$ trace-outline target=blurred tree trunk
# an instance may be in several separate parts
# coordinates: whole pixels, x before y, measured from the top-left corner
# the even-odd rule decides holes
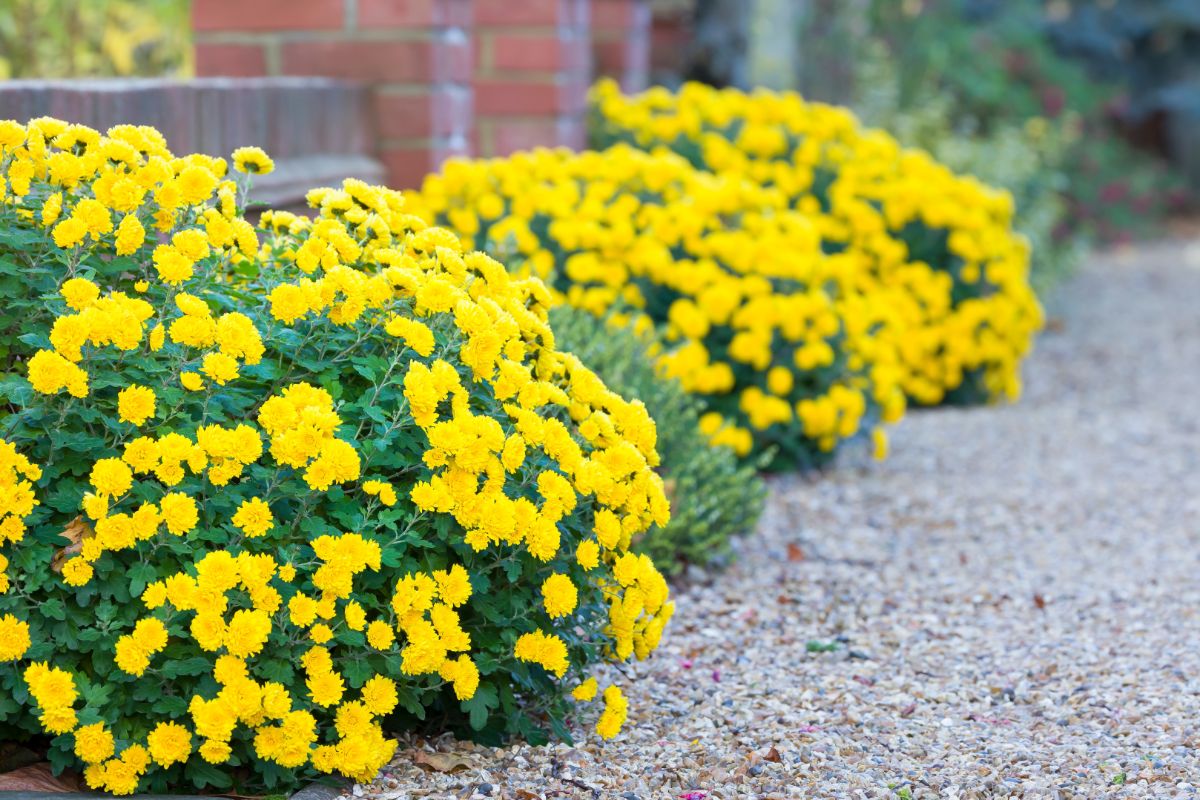
[[[795,89],[798,72],[799,28],[800,14],[806,0],[753,0],[750,25],[749,64],[749,76],[751,84],[778,90]]]
[[[696,0],[692,29],[692,39],[684,59],[684,78],[719,87],[747,87],[749,83],[748,56],[749,22],[752,3],[747,0]]]

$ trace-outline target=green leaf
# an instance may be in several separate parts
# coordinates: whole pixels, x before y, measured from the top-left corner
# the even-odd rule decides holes
[[[112,692],[112,688],[109,684],[94,683],[88,682],[82,686],[80,693],[84,699],[86,705],[93,707],[103,706],[108,700]]]
[[[175,696],[166,696],[154,702],[154,709],[159,712],[168,717],[177,718],[183,715],[188,709],[188,701],[181,697]]]
[[[66,611],[62,601],[57,597],[47,599],[40,604],[39,610],[42,615],[51,619],[62,621],[66,620]]]
[[[195,783],[198,788],[203,788],[208,785],[220,789],[226,789],[233,785],[232,777],[224,770],[201,759],[194,758],[189,760],[185,770],[187,777]]]
[[[461,702],[461,708],[469,713],[469,723],[472,729],[478,731],[483,730],[487,725],[491,709],[497,707],[498,701],[494,686],[489,682],[481,682],[472,698]]]
[[[343,669],[343,674],[347,680],[351,688],[361,688],[366,681],[372,677],[374,671],[365,660],[355,660],[346,664]]]
[[[153,565],[147,564],[136,564],[128,571],[127,576],[129,580],[129,592],[135,597],[140,595],[147,585],[155,580],[157,576],[157,570]]]
[[[270,681],[281,683],[286,685],[291,682],[295,672],[293,667],[288,662],[276,659],[259,661],[256,665],[256,671],[263,677]]]
[[[161,672],[165,677],[172,678],[183,676],[195,676],[205,674],[211,670],[212,666],[210,659],[200,656],[196,656],[191,658],[170,660],[166,661],[161,668]]]
[[[374,383],[376,379],[376,373],[368,364],[364,363],[362,359],[352,359],[351,365],[355,372],[356,372],[368,381]]]
[[[4,720],[11,714],[20,710],[21,706],[13,699],[4,694],[0,694],[0,720]]]

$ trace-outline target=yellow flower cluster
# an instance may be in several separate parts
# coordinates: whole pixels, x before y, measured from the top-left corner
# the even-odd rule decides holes
[[[83,542],[79,555],[67,562],[63,576],[71,586],[86,585],[93,575],[92,566],[104,553],[124,550],[154,538],[162,527],[175,536],[186,534],[197,525],[199,514],[195,500],[184,492],[165,492],[151,483],[151,477],[164,488],[174,487],[185,478],[184,464],[193,475],[203,475],[214,486],[224,486],[241,476],[246,467],[256,461],[262,453],[261,435],[251,426],[241,424],[232,429],[210,424],[197,429],[195,443],[179,433],[170,433],[158,438],[141,436],[126,443],[121,457],[102,458],[95,462],[88,477],[92,492],[84,495],[80,509],[94,522],[94,534]],[[264,534],[272,523],[268,510],[264,518],[259,502],[246,502],[234,516],[233,524],[253,536]],[[135,486],[158,494],[159,503],[144,500],[132,509]],[[129,511],[115,511],[128,500]]]
[[[259,423],[271,438],[271,453],[278,463],[297,469],[304,468],[304,481],[315,491],[326,491],[331,485],[356,480],[360,473],[360,461],[354,446],[333,436],[341,421],[333,409],[333,401],[329,393],[305,383],[299,383],[285,389],[281,395],[272,397],[264,403],[258,414]]]
[[[12,444],[0,439],[0,549],[7,544],[14,545],[20,543],[26,534],[25,518],[29,516],[38,504],[33,488],[33,482],[40,480],[43,471],[17,451]],[[7,574],[8,558],[0,550],[0,596],[10,589],[10,580]],[[2,654],[16,652],[15,644],[2,642],[5,637],[0,636],[0,661],[11,660]]]
[[[618,323],[628,311],[661,327],[668,345],[660,360],[666,372],[703,397],[711,411],[703,424],[714,443],[731,445],[740,455],[774,444],[801,461],[809,449],[819,458],[865,428],[898,418],[903,410],[898,319],[881,294],[861,292],[861,277],[848,257],[824,255],[818,228],[803,215],[789,209],[784,194],[735,176],[703,174],[676,155],[616,147],[603,152],[535,151],[493,161],[451,161],[410,199],[412,209],[431,221],[453,227],[467,246],[482,246],[516,268],[547,279],[563,301],[600,315],[616,311]]]
[[[128,352],[142,344],[146,323],[154,314],[152,306],[143,300],[115,292],[106,297],[99,297],[99,287],[82,277],[67,282],[76,284],[72,289],[86,288],[86,295],[63,293],[69,305],[78,311],[57,318],[51,332],[52,350],[40,350],[30,359],[29,378],[36,391],[51,395],[65,388],[75,397],[86,397],[88,393],[88,374],[79,366],[85,345],[97,347],[110,345]],[[218,347],[199,358],[196,364],[185,360],[180,367],[181,384],[190,390],[198,390],[204,386],[203,376],[188,367],[193,366],[220,386],[238,377],[239,364],[253,365],[259,363],[264,352],[262,341],[253,323],[243,314],[234,311],[214,318],[205,302],[182,291],[174,297],[174,303],[182,313],[164,329],[161,323],[150,332],[148,344],[152,352],[161,349],[168,335],[172,342],[196,348]],[[119,399],[122,420],[139,425],[155,413],[155,394],[150,388],[132,386]]]
[[[168,609],[192,613],[187,635],[204,651],[217,654],[213,674],[223,688],[211,699],[193,696],[189,709],[195,732],[202,740],[197,752],[210,763],[223,763],[230,757],[230,740],[242,724],[252,732],[258,757],[292,769],[318,759],[328,769],[366,780],[391,758],[395,745],[384,737],[376,719],[390,712],[396,702],[395,681],[380,675],[367,680],[356,700],[345,699],[346,682],[336,670],[326,643],[333,637],[329,622],[339,615],[351,629],[363,628],[362,608],[349,599],[355,574],[380,570],[379,544],[351,533],[339,537],[321,536],[311,544],[322,565],[313,572],[313,583],[322,591],[319,600],[297,592],[287,604],[289,622],[301,629],[307,629],[314,644],[303,657],[308,699],[315,707],[333,709],[339,739],[335,744],[312,748],[317,739],[317,721],[309,711],[295,709],[293,697],[277,682],[257,682],[249,675],[254,658],[271,656],[267,646],[275,625],[273,616],[285,606],[274,581],[283,586],[289,570],[267,554],[211,552],[195,564],[196,577],[182,571],[148,587],[142,599],[149,610]],[[118,667],[137,675],[120,662],[123,642],[139,654],[162,644],[158,638],[139,643],[139,629],[153,618],[141,620],[132,633],[118,642]],[[247,607],[230,609],[235,594],[247,601]]]
[[[0,662],[14,661],[22,657],[28,650],[31,643],[29,628],[27,623],[11,615],[0,616]]]
[[[153,618],[139,620],[131,633],[119,638],[115,647],[115,662],[121,670],[131,675],[138,676],[142,675],[149,665],[152,657],[166,647],[168,638],[167,629],[160,620]]]
[[[1042,321],[1041,310],[1028,283],[1029,251],[1026,241],[1012,231],[1013,201],[1009,193],[991,188],[971,177],[955,175],[923,151],[906,149],[884,131],[863,129],[848,109],[805,101],[793,93],[743,92],[686,84],[677,94],[658,88],[633,96],[623,95],[613,81],[601,81],[591,94],[599,138],[649,148],[665,146],[690,155],[698,166],[717,174],[743,177],[782,192],[788,205],[812,219],[827,253],[839,253],[863,281],[889,296],[896,312],[904,317],[909,332],[903,337],[901,383],[908,396],[923,404],[938,403],[975,378],[987,396],[1015,398],[1020,392],[1019,365]]]
[[[354,181],[310,193],[316,219],[269,211],[256,230],[237,211],[238,190],[221,159],[172,156],[155,130],[123,126],[103,134],[49,119],[28,124],[0,123],[1,224],[16,224],[55,259],[38,340],[17,362],[33,388],[0,424],[0,543],[32,548],[20,561],[43,569],[18,597],[0,591],[0,685],[24,679],[39,712],[35,724],[83,762],[88,786],[121,795],[164,783],[164,771],[198,759],[215,765],[263,762],[369,780],[395,751],[379,724],[398,704],[469,703],[484,686],[493,700],[499,686],[561,700],[599,662],[647,656],[673,613],[665,582],[648,560],[628,554],[631,542],[670,517],[657,463],[655,426],[643,406],[615,395],[575,357],[558,351],[546,317],[551,295],[538,279],[516,279],[488,255],[465,252],[457,236],[405,212],[400,194]],[[62,609],[78,618],[79,646],[55,648],[47,615]],[[114,670],[122,677],[106,684],[106,699],[88,700],[89,725],[78,725],[74,701]],[[252,175],[270,171],[270,159],[253,148],[235,153],[234,168]],[[65,448],[29,423],[52,414],[70,442]],[[91,622],[97,596],[118,599],[114,618]],[[602,734],[614,734],[621,722],[606,714]],[[114,637],[81,638],[99,624]],[[0,559],[0,590],[8,589],[7,561]]]
[[[73,706],[77,698],[77,692],[73,677],[67,671],[36,661],[24,670],[24,679],[28,687],[30,695],[37,704],[40,711],[40,722],[44,730],[52,734],[61,734],[71,732],[77,724],[77,717]]]
[[[605,708],[597,724],[597,731],[602,738],[611,739],[617,734],[624,723],[627,715],[627,702],[619,687],[611,686],[605,690],[604,695]]]

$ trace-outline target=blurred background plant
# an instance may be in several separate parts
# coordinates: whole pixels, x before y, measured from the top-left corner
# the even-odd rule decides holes
[[[1081,60],[1097,75],[1109,81],[1123,82],[1129,92],[1116,110],[1124,125],[1132,127],[1138,140],[1169,155],[1194,192],[1200,192],[1200,4],[1194,0],[1073,0],[1054,3],[1048,32],[1057,49]]]
[[[1090,242],[1115,243],[1153,235],[1185,194],[1183,181],[1171,174],[1162,158],[1134,147],[1122,135],[1120,71],[1099,72],[1058,52],[1050,27],[1067,28],[1071,10],[1038,0],[868,0],[858,31],[851,31],[857,67],[847,98],[868,124],[886,128],[906,144],[922,147],[953,168],[1009,190],[1016,200],[1018,228],[1033,244],[1033,282],[1043,292],[1067,274]]]
[[[1137,71],[1089,70],[1085,63],[1058,52],[1051,30],[1071,30],[1080,23],[1070,5],[1041,0],[870,0],[866,35],[860,39],[860,49],[882,51],[885,68],[871,70],[872,58],[864,58],[851,104],[879,95],[881,85],[892,97],[891,120],[865,103],[862,112],[872,124],[905,128],[895,115],[920,114],[932,102],[946,107],[947,136],[998,143],[1024,128],[1029,151],[1040,162],[1039,168],[1061,174],[1053,189],[1062,196],[1064,214],[1056,232],[1059,244],[1079,235],[1112,243],[1155,233],[1173,203],[1182,202],[1184,184],[1172,176],[1161,159],[1133,147],[1120,136],[1124,118],[1119,113],[1137,91],[1129,77]],[[979,176],[1014,191],[1019,207],[1023,195],[1027,206],[1034,195],[1020,189],[1024,179],[1004,180],[1005,172],[1027,172],[1019,161],[999,158],[999,154],[1020,155],[1016,150],[1000,147],[991,159],[990,173]],[[980,170],[989,171],[987,152],[972,161]],[[1155,3],[1108,3],[1109,6],[1156,5]],[[1078,1],[1074,7],[1090,8],[1098,4]],[[928,147],[928,140],[913,143]]]
[[[149,77],[176,77],[190,75],[192,71],[192,49],[190,45],[190,3],[186,0],[3,0],[0,16],[0,78]]]

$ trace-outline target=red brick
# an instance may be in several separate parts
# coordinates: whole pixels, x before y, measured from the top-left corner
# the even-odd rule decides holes
[[[624,71],[629,54],[627,43],[620,41],[593,41],[593,55],[595,68],[598,76],[618,76]]]
[[[197,43],[195,47],[195,71],[197,76],[202,77],[222,76],[227,77],[259,77],[267,74],[267,69],[264,49],[262,45],[252,44],[219,44]]]
[[[650,59],[653,67],[676,70],[682,62],[682,57],[691,37],[688,22],[679,16],[661,17],[655,16],[653,20],[650,35]]]
[[[593,41],[593,58],[596,77],[610,77],[619,81],[625,92],[638,92],[644,90],[648,84],[649,72],[649,50],[645,38],[631,37],[623,41]]]
[[[529,121],[524,120],[514,121],[497,121],[493,126],[491,132],[491,151],[487,156],[506,156],[515,151],[532,149],[539,146],[552,147],[559,145],[558,123],[552,117],[543,120]]]
[[[580,16],[586,21],[586,3],[581,3],[576,0],[474,0],[474,24],[479,27],[487,27],[574,26],[580,24]],[[581,16],[579,8],[582,4],[584,12]]]
[[[649,19],[649,3],[645,0],[592,0],[591,7],[591,26],[593,30],[620,30],[637,26],[644,20],[648,25]]]
[[[388,184],[391,188],[402,189],[418,189],[425,176],[437,169],[447,157],[467,155],[464,149],[447,147],[437,148],[403,147],[386,147],[381,152],[380,157],[388,173]]]
[[[192,0],[192,26],[194,31],[268,31],[291,30],[341,30],[345,24],[345,0]]]
[[[432,95],[427,92],[419,94],[387,94],[377,91],[375,95],[376,128],[379,135],[386,138],[427,138],[433,135]]]
[[[308,41],[284,43],[282,51],[282,68],[286,75],[311,75],[379,82],[410,83],[428,83],[435,77],[434,43],[428,40],[400,41],[357,40],[347,39],[336,41]]]
[[[447,138],[457,135],[466,135],[472,120],[471,98],[469,92],[446,87],[415,93],[376,92],[375,101],[377,130],[382,138]]]
[[[579,67],[579,48],[574,47],[553,34],[540,34],[521,35],[496,33],[491,40],[491,67],[497,70],[552,72]]]
[[[360,29],[396,27],[401,28],[467,26],[471,24],[471,0],[358,0],[358,25]]]
[[[544,120],[498,120],[494,122],[491,131],[491,150],[488,156],[505,156],[519,150],[528,150],[537,147],[554,147],[563,146],[581,149],[583,145],[583,126],[580,120],[558,119],[549,118]]]
[[[482,79],[474,82],[474,109],[477,116],[555,115],[568,111],[571,104],[563,87],[554,83],[536,83],[525,81]]]
[[[429,149],[416,147],[388,148],[381,152],[380,157],[387,171],[387,186],[396,189],[418,189],[424,177],[432,171],[433,167],[432,153]]]

